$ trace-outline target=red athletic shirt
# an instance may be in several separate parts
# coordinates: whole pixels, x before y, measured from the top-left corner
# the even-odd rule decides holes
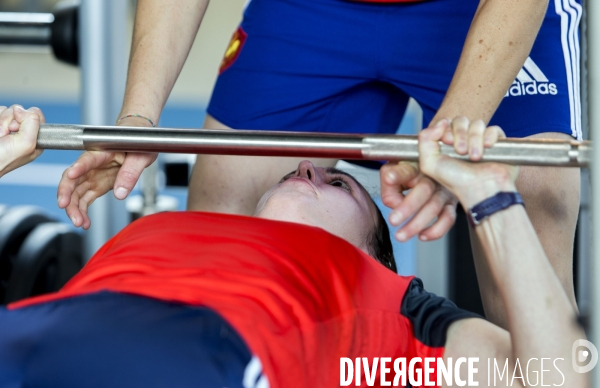
[[[340,380],[340,357],[367,357],[372,361],[374,357],[442,357],[447,326],[453,321],[468,316],[454,307],[440,304],[443,300],[423,291],[417,279],[398,276],[347,242],[318,228],[249,217],[193,212],[159,214],[142,218],[126,228],[102,247],[86,266],[58,293],[31,299],[11,305],[12,309],[63,298],[106,290],[140,295],[161,300],[210,307],[220,314],[237,330],[253,353],[259,357],[272,387],[336,387]],[[435,325],[426,319],[433,302],[436,307]]]

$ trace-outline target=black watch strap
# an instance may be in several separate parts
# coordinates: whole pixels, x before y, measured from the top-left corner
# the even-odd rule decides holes
[[[486,218],[495,213],[514,205],[525,205],[521,196],[518,192],[499,192],[491,197],[486,199],[470,208],[467,214],[469,222],[472,226],[478,225]]]

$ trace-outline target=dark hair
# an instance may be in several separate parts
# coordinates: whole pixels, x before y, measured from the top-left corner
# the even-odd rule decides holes
[[[393,251],[389,228],[385,219],[378,206],[373,202],[377,218],[375,227],[372,230],[367,237],[367,244],[370,255],[374,257],[379,262],[397,274],[397,269]]]
[[[385,219],[381,211],[364,186],[352,175],[346,172],[340,171],[334,168],[329,168],[328,171],[333,171],[346,175],[354,180],[358,186],[362,189],[366,197],[370,199],[372,206],[375,210],[376,214],[376,222],[374,227],[367,236],[366,241],[368,252],[374,259],[395,273],[397,273],[397,268],[394,256],[393,251],[389,228]]]

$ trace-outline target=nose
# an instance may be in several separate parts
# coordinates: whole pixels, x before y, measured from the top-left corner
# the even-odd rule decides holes
[[[314,183],[316,183],[316,171],[314,166],[310,161],[306,160],[299,162],[299,164],[296,172],[296,176],[297,176],[308,179]]]

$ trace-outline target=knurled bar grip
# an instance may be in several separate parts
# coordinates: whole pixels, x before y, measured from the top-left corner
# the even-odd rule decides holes
[[[414,161],[418,160],[418,142],[416,136],[385,135],[333,134],[322,133],[233,130],[181,129],[163,128],[142,128],[138,127],[43,124],[40,129],[37,142],[37,149],[92,150],[142,152],[159,152],[201,154],[312,157],[361,160]],[[522,165],[577,167],[588,167],[591,160],[591,141],[582,141],[527,139],[506,139],[498,142],[491,148],[485,150],[482,161]],[[442,153],[460,159],[468,158],[455,153],[453,147],[442,144]]]

